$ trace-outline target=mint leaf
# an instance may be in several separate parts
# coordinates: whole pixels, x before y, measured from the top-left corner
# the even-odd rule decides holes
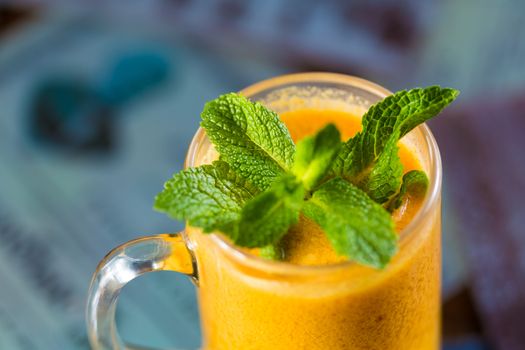
[[[287,231],[290,226],[297,223],[301,207],[304,201],[305,189],[301,182],[294,176],[290,174],[285,174],[274,182],[269,189],[261,193],[247,202],[242,211],[237,234],[234,238],[234,242],[240,246],[247,247],[261,247],[278,242]]]
[[[404,174],[402,185],[399,192],[392,200],[388,205],[388,209],[391,211],[398,208],[402,203],[404,199],[408,196],[422,198],[425,196],[429,185],[429,181],[427,175],[423,171],[417,170],[413,170]]]
[[[327,182],[320,186],[306,202],[304,206],[303,213],[308,217],[318,223],[327,235],[334,249],[338,253],[363,264],[382,269],[389,261],[397,249],[396,244],[397,236],[394,230],[394,225],[389,213],[381,206],[373,201],[360,189],[343,179],[338,177]]]
[[[399,137],[399,131],[395,131],[389,139],[384,148],[371,170],[366,179],[358,186],[365,191],[369,195],[371,199],[378,203],[383,203],[387,201],[397,192],[401,185],[401,178],[403,174],[403,167],[398,154],[398,148],[397,144]]]
[[[276,113],[266,108],[259,103],[253,103],[239,94],[229,93],[207,103],[201,115],[202,121],[201,125],[206,131],[207,135],[220,155],[220,159],[229,163],[239,175],[247,179],[261,190],[267,189],[277,176],[292,166],[294,157],[295,146],[287,129]]]
[[[363,129],[344,144],[336,158],[332,170],[333,174],[341,176],[355,184],[360,184],[364,182],[372,170],[373,164],[377,161],[389,142],[392,137],[397,141],[416,126],[438,114],[441,110],[453,101],[460,94],[457,90],[434,86],[426,88],[419,88],[406,91],[399,91],[372,106],[365,114],[362,119]]]
[[[234,172],[228,164],[222,161],[216,161],[212,164],[184,170],[176,174],[165,183],[163,191],[156,196],[154,208],[159,211],[167,214],[174,219],[185,220],[193,226],[202,228],[204,232],[221,231],[227,234],[233,234],[236,230],[236,223],[240,218],[243,205],[249,200],[258,194],[258,189]]]
[[[315,135],[310,137],[306,137],[297,144],[296,149],[295,160],[291,171],[302,181],[306,189],[310,190],[316,186],[325,176],[330,168],[331,164],[339,149],[341,143],[340,138],[340,133],[334,124],[328,124]]]

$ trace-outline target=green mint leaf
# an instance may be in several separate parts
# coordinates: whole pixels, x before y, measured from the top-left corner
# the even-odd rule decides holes
[[[156,196],[154,207],[157,211],[163,212],[175,219],[188,221],[190,225],[202,228],[204,232],[221,231],[230,236],[236,232],[236,224],[240,218],[242,209],[246,202],[256,196],[259,192],[257,188],[235,173],[228,164],[222,161],[216,161],[212,164],[184,170],[176,174],[165,183],[163,191]]]
[[[362,190],[341,178],[337,177],[321,185],[306,202],[303,209],[305,215],[319,224],[323,228],[336,252],[360,263],[378,268],[384,268],[396,251],[397,236],[394,230],[394,225],[389,213],[381,206],[370,199]]]
[[[297,223],[299,217],[299,213],[304,200],[305,189],[301,182],[294,176],[290,174],[284,174],[273,183],[269,189],[248,201],[242,210],[242,212],[237,234],[234,238],[234,241],[237,245],[245,247],[261,247],[278,242],[286,233],[289,227]]]
[[[422,198],[426,195],[427,189],[428,191],[429,181],[427,175],[423,171],[417,170],[413,170],[408,172],[403,176],[403,181],[399,193],[394,197],[392,199],[388,205],[388,209],[392,211],[400,207],[404,199],[408,196]]]
[[[287,129],[276,113],[266,108],[259,103],[254,103],[239,94],[229,93],[207,103],[201,115],[202,121],[201,125],[206,131],[207,135],[219,153],[221,159],[229,163],[238,174],[247,179],[261,190],[268,188],[275,178],[292,166],[295,150],[295,146]]]
[[[377,161],[392,137],[399,139],[415,127],[436,115],[456,98],[459,93],[456,89],[433,87],[412,89],[408,91],[399,91],[372,106],[364,115],[362,121],[363,129],[351,139],[344,144],[336,158],[332,170],[335,175],[339,175],[355,184],[359,184],[365,181],[372,168],[373,164]]]
[[[358,186],[365,191],[369,195],[371,199],[378,203],[383,203],[389,200],[397,192],[401,185],[401,180],[403,173],[403,167],[398,154],[398,148],[397,144],[399,137],[399,131],[395,131],[389,139],[384,148],[371,170],[366,179]]]
[[[325,176],[331,167],[332,162],[338,151],[341,143],[339,131],[334,124],[328,124],[315,135],[310,137],[306,137],[297,144],[296,149],[295,160],[291,171],[302,181],[306,189],[310,190],[316,186]]]

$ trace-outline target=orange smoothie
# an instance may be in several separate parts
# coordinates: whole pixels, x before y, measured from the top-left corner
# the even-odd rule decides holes
[[[238,253],[225,243],[219,244],[217,237],[202,234],[198,229],[187,228],[188,238],[195,250],[199,272],[199,297],[205,349],[215,350],[232,349],[298,349],[437,350],[439,346],[440,304],[440,205],[422,222],[415,233],[400,240],[399,251],[383,271],[348,262],[346,258],[336,255],[322,231],[316,224],[304,218],[292,229],[282,242],[285,253],[285,262],[268,262],[252,256],[257,251]],[[359,117],[346,112],[330,110],[301,109],[281,114],[295,142],[306,136],[314,133],[328,123],[335,123],[345,141],[361,128]],[[419,199],[409,198],[393,215],[398,233],[410,223],[421,204]],[[422,168],[415,152],[400,143],[400,155],[405,171]],[[207,162],[216,156],[211,148],[202,161]]]

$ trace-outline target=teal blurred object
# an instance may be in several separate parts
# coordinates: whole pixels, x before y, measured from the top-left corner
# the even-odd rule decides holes
[[[99,92],[101,98],[104,102],[113,106],[120,106],[123,104],[167,80],[170,72],[176,67],[171,67],[167,57],[161,54],[150,51],[139,52],[129,53],[118,58],[116,62],[108,75],[103,77],[96,90]]]
[[[31,137],[36,141],[46,145],[57,146],[67,151],[108,151],[114,146],[117,129],[115,125],[119,110],[127,103],[167,80],[170,68],[167,59],[159,53],[144,51],[124,55],[120,57],[108,73],[104,74],[98,82],[79,76],[73,71],[61,71],[37,83],[34,94],[30,101],[29,118],[29,129]]]

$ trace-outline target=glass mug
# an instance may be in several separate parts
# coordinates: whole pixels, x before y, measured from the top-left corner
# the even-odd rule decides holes
[[[203,338],[203,349],[217,350],[230,349],[367,349],[438,350],[440,343],[441,198],[441,165],[438,147],[428,127],[421,125],[405,136],[401,142],[414,152],[430,180],[429,191],[418,213],[400,234],[398,252],[385,270],[376,270],[351,262],[322,266],[301,266],[266,260],[243,252],[218,235],[204,235],[198,229],[190,227],[178,234],[164,234],[136,239],[114,249],[100,263],[93,277],[87,302],[87,324],[90,343],[94,349],[126,349],[116,331],[115,313],[119,292],[131,280],[150,271],[169,270],[185,274],[194,280],[197,288]],[[363,110],[390,94],[388,90],[365,80],[345,75],[322,73],[306,73],[282,76],[260,82],[240,92],[252,100],[261,102],[278,113],[301,108],[317,108],[353,111]],[[200,128],[192,140],[184,167],[192,167],[210,162],[210,142]]]

